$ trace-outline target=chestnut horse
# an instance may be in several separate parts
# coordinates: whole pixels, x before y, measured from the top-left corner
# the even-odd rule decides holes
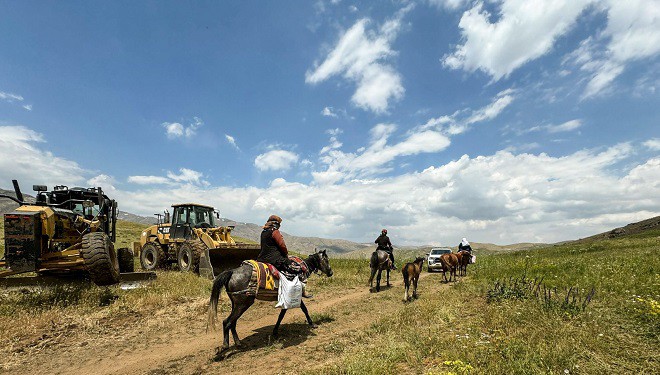
[[[456,254],[451,253],[441,254],[440,261],[442,266],[443,278],[445,282],[450,282],[453,275],[454,281],[456,281],[456,269],[458,266],[458,258]],[[448,271],[450,271],[449,281],[447,280],[446,273]]]
[[[419,277],[422,270],[423,263],[425,258],[423,257],[417,257],[414,262],[405,264],[402,268],[402,272],[404,281],[405,288],[404,301],[409,301],[414,298],[418,298],[417,293],[417,286]],[[414,287],[413,291],[412,296],[409,296],[409,292],[411,281]]]

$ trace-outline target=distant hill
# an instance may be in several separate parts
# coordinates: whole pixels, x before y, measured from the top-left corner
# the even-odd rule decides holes
[[[656,216],[639,222],[629,224],[623,227],[616,228],[609,231],[574,241],[566,241],[569,242],[585,242],[622,237],[639,234],[651,230],[660,229],[660,216]]]

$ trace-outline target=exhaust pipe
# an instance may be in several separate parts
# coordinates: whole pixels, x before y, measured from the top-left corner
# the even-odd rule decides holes
[[[12,182],[16,196],[16,197],[20,202],[22,205],[24,201],[24,198],[21,191],[17,180],[12,180]]]

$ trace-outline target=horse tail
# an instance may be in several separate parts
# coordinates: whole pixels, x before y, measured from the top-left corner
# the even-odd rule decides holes
[[[223,287],[227,288],[227,285],[234,271],[230,269],[219,274],[215,279],[213,283],[210,300],[210,305],[209,309],[207,331],[209,326],[214,330],[216,329],[217,312],[218,303],[220,296],[222,288]]]
[[[373,252],[370,259],[370,268],[378,268],[378,254],[377,250]]]

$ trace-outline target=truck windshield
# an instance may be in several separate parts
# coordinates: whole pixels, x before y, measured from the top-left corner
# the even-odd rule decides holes
[[[447,249],[432,249],[431,252],[432,255],[438,255],[451,252],[451,250]]]

